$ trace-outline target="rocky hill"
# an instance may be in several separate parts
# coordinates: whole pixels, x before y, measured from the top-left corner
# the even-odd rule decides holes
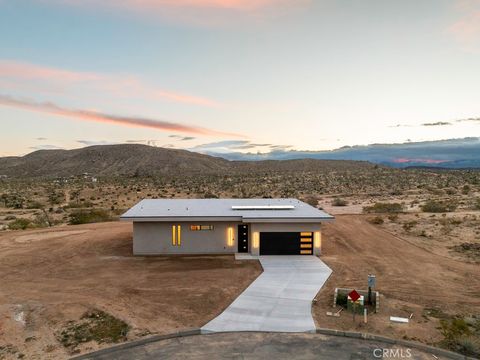
[[[109,145],[93,146],[71,150],[42,150],[36,151],[22,157],[8,157],[0,158],[0,175],[16,178],[23,177],[27,178],[38,177],[46,178],[65,177],[87,173],[96,176],[143,176],[166,175],[223,174],[243,172],[249,172],[276,171],[280,172],[313,171],[330,171],[353,168],[370,168],[375,165],[366,162],[338,160],[325,160],[307,159],[285,160],[247,161],[231,161],[218,157],[210,156],[184,150],[169,149],[136,144],[122,144],[118,145]]]

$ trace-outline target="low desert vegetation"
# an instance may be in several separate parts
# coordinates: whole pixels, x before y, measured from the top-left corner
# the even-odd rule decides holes
[[[74,225],[101,222],[106,222],[114,220],[109,211],[101,209],[83,209],[81,210],[77,210],[71,213],[70,216],[69,224]]]
[[[78,347],[80,344],[94,341],[99,344],[104,343],[117,343],[121,341],[125,341],[130,328],[128,324],[112,315],[100,310],[94,310],[86,312],[78,321],[70,321],[57,335],[58,341],[67,349],[70,354],[74,354],[79,352]]]
[[[473,317],[466,319],[462,317],[455,317],[453,318],[440,320],[441,332],[444,338],[439,345],[453,351],[469,356],[476,357],[480,357],[480,319]]]
[[[332,200],[332,206],[346,206],[348,205],[348,201],[344,199],[337,197]]]
[[[32,223],[33,222],[28,219],[22,218],[18,219],[16,219],[8,224],[8,228],[12,230],[24,230],[30,227],[31,227]]]
[[[373,205],[364,207],[363,210],[366,213],[400,213],[404,211],[404,205],[399,203],[388,203],[378,202]]]
[[[369,218],[368,221],[372,224],[374,224],[379,225],[384,223],[384,219],[380,216],[375,216],[377,217]]]
[[[427,200],[421,207],[422,211],[427,212],[434,213],[438,213],[451,212],[455,211],[458,206],[457,202],[456,201],[448,200],[442,200],[444,201],[436,200]]]

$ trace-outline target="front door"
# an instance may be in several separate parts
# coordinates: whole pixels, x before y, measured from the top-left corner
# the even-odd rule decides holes
[[[241,224],[243,225],[238,225],[238,237],[237,235],[238,243],[238,252],[241,253],[247,253],[248,251],[248,242],[249,237],[248,233],[249,233],[248,225]]]

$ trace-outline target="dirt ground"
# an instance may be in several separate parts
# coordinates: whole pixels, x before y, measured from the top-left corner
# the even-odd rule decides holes
[[[323,227],[322,246],[323,254],[321,259],[333,269],[333,273],[317,297],[318,301],[313,307],[314,317],[319,327],[355,330],[380,334],[391,337],[408,339],[431,343],[441,340],[438,317],[427,315],[431,313],[461,314],[466,315],[480,313],[480,265],[471,264],[429,252],[423,248],[387,232],[380,227],[369,223],[367,215],[337,215],[335,222],[327,224]],[[381,293],[379,313],[370,316],[366,325],[358,315],[354,325],[351,314],[343,313],[339,318],[327,316],[325,311],[332,311],[334,288],[341,287],[367,289],[367,276],[371,273],[377,276],[377,290]],[[409,324],[394,324],[389,321],[389,316],[409,317],[413,312],[413,316]]]
[[[71,320],[78,320],[87,310],[100,309],[128,323],[131,328],[127,339],[134,339],[153,333],[167,333],[182,329],[201,326],[221,312],[245,288],[262,272],[258,262],[236,260],[231,256],[133,257],[131,250],[131,224],[116,222],[73,226],[61,226],[49,229],[3,232],[0,236],[0,345],[5,358],[18,358],[19,353],[33,359],[50,359],[65,358],[69,355],[54,336]],[[337,215],[336,222],[325,224],[322,238],[323,254],[321,258],[333,269],[333,274],[318,295],[312,311],[319,327],[356,330],[431,343],[441,340],[438,314],[480,314],[480,265],[433,253],[409,240],[388,232],[387,228],[367,222],[370,215]],[[351,316],[344,313],[338,318],[326,316],[326,311],[332,311],[334,287],[353,287],[365,290],[368,273],[377,274],[377,290],[381,293],[379,313],[370,315],[368,324],[363,324],[359,316],[354,324]],[[414,313],[409,324],[391,324],[388,316],[409,316]],[[82,353],[111,345],[90,342],[80,347]]]
[[[116,222],[74,226],[62,226],[51,229],[5,232],[0,235],[0,350],[0,358],[16,358],[23,353],[27,359],[50,359],[67,358],[68,354],[54,336],[70,320],[77,320],[88,310],[95,308],[105,311],[128,323],[131,328],[128,338],[133,339],[152,333],[169,333],[176,330],[202,326],[218,314],[261,273],[261,266],[256,262],[249,261],[243,262],[235,261],[232,256],[146,257],[132,257],[131,224]],[[79,349],[84,353],[110,344],[98,345],[91,342]]]

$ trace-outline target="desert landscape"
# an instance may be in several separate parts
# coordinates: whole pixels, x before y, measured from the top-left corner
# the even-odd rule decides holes
[[[2,286],[0,296],[2,324],[1,331],[0,358],[60,358],[155,334],[162,334],[202,325],[217,315],[262,272],[257,261],[236,261],[230,256],[133,257],[131,224],[115,221],[122,212],[143,198],[167,197],[190,198],[225,197],[297,197],[336,216],[337,221],[324,225],[322,260],[333,269],[333,274],[318,295],[312,309],[318,327],[362,331],[431,344],[471,355],[478,354],[480,334],[480,249],[480,172],[471,170],[396,169],[360,162],[298,160],[285,162],[229,163],[219,160],[231,173],[210,164],[211,172],[176,176],[174,170],[162,167],[162,173],[141,175],[138,168],[129,169],[129,174],[108,176],[100,171],[89,173],[80,167],[74,176],[16,176],[12,173],[0,180],[0,219],[3,230],[0,234]],[[370,315],[368,325],[359,320],[354,323],[346,311],[339,317],[326,316],[332,309],[334,289],[338,287],[366,288],[367,276],[370,272],[376,275],[381,296],[379,313]],[[391,323],[388,316],[410,317],[409,325]],[[205,157],[205,161],[217,162],[217,158]],[[84,158],[86,165],[92,159]]]

